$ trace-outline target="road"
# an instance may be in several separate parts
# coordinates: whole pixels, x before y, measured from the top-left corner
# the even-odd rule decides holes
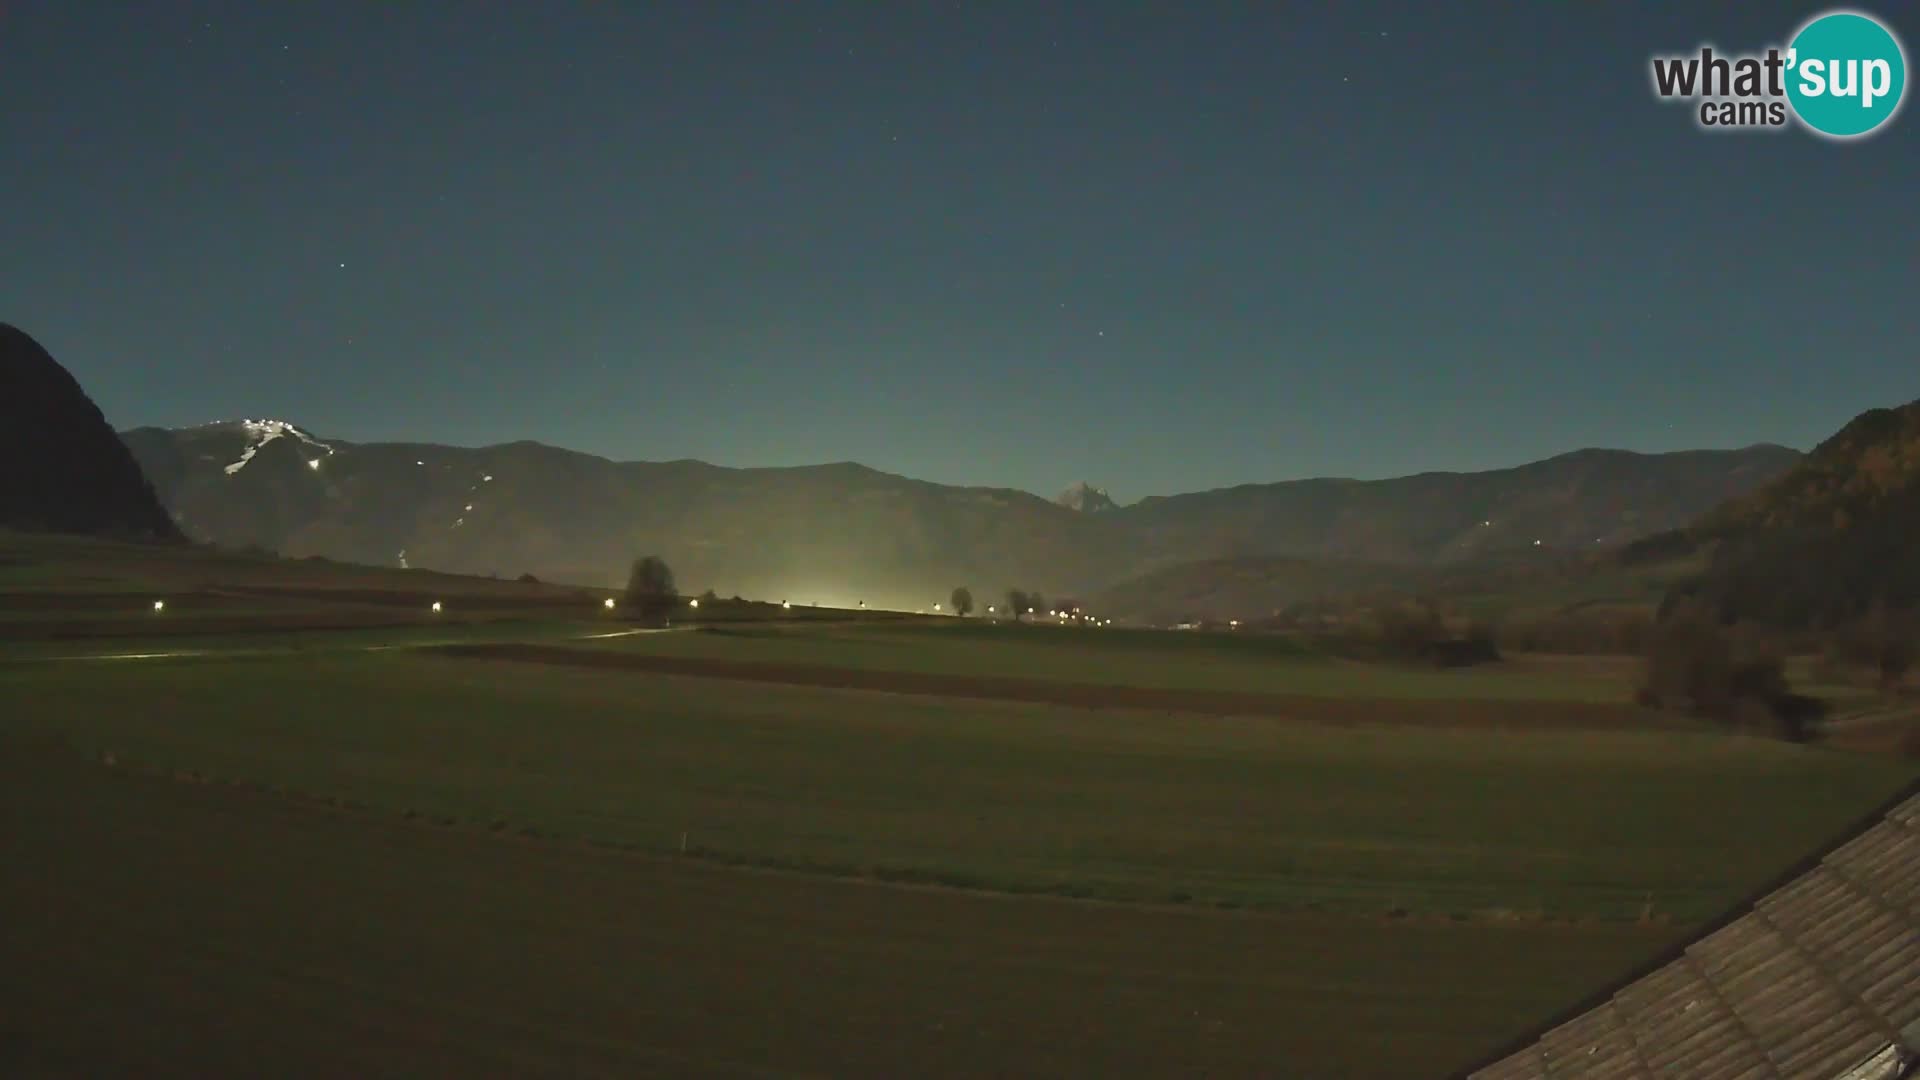
[[[185,649],[157,651],[88,653],[3,658],[10,663],[43,663],[159,660],[213,657],[232,657],[282,654],[295,651],[370,652],[416,649],[468,643],[470,639],[446,638],[440,639],[378,644],[304,646],[298,650],[285,647],[258,648]],[[574,641],[604,640],[638,635],[667,633],[690,629],[684,626],[668,628],[639,628],[608,632],[572,635],[559,639]]]

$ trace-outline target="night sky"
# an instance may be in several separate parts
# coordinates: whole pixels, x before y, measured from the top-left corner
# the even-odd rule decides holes
[[[1500,467],[1590,445],[1656,450],[1779,442],[1806,448],[1862,409],[1920,398],[1920,111],[1861,143],[1835,144],[1798,131],[1708,135],[1649,88],[1651,53],[1779,45],[1817,6],[1512,4],[1162,5],[687,3],[109,3],[0,0],[0,316],[40,338],[121,427],[272,415],[337,438],[485,444],[529,438],[618,458],[771,465],[853,460],[923,479],[1054,491],[1085,477],[1125,499],[1246,482]],[[1920,8],[1867,3],[1920,59]]]

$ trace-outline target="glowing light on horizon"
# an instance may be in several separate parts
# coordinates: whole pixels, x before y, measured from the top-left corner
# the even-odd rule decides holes
[[[164,611],[165,603],[163,600],[155,600],[152,605],[152,609],[155,613]]]
[[[603,602],[603,606],[608,610],[613,610],[617,604],[613,598],[606,598]]]
[[[443,604],[439,601],[434,601],[431,605],[430,610],[435,613],[440,613],[443,609]]]
[[[319,458],[308,460],[309,469],[316,471],[319,469],[321,462]]]

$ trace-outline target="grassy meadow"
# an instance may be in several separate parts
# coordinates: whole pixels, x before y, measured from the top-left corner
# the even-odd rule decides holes
[[[669,656],[720,657],[772,663],[963,676],[992,676],[1093,685],[1396,701],[1438,699],[1557,702],[1622,703],[1631,695],[1617,670],[1553,671],[1475,668],[1440,670],[1428,666],[1364,663],[1323,653],[1294,638],[1272,635],[1038,625],[1004,625],[954,619],[931,619],[896,625],[839,624],[832,627],[787,626],[776,622],[703,633],[608,639],[594,647]]]
[[[194,773],[478,826],[677,852],[684,834],[692,853],[723,861],[887,879],[1113,899],[1471,918],[1509,910],[1562,919],[1633,919],[1646,906],[1678,923],[1703,919],[1820,841],[1911,773],[1903,763],[1702,733],[1590,731],[1507,735],[1396,725],[1332,729],[1266,717],[1193,717],[1119,709],[1092,710],[479,661],[394,649],[386,652],[26,665],[0,670],[0,696],[55,704],[15,725],[162,775]]]
[[[1357,662],[1273,636],[1027,627],[721,603],[696,626],[633,634],[590,590],[174,551],[0,540],[0,788],[21,880],[0,894],[0,961],[33,975],[0,987],[0,1066],[15,1074],[180,1071],[336,1075],[520,1072],[715,1075],[1027,1072],[1352,1076],[1442,1075],[1654,953],[1823,843],[1917,773],[1912,759],[1726,735],[1629,709],[1630,664],[1534,657],[1459,672]]]

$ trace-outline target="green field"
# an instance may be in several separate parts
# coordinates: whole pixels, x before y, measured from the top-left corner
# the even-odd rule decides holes
[[[56,704],[15,727],[59,737],[90,753],[112,752],[125,767],[241,780],[430,817],[675,853],[681,844],[710,859],[851,875],[1119,899],[1477,918],[1502,909],[1569,919],[1631,919],[1646,904],[1680,922],[1703,919],[1828,835],[1911,772],[1902,763],[1699,733],[1568,732],[1513,735],[1394,726],[1339,731],[1272,718],[1212,718],[973,701],[454,659],[405,651],[216,660],[20,665],[0,672],[0,695]]]
[[[0,990],[0,1066],[11,1074],[172,1071],[337,1075],[451,1073],[900,1074],[997,1072],[1356,1076],[1443,1075],[1654,952],[1808,853],[1916,774],[1912,760],[1718,734],[1624,708],[1630,667],[1535,658],[1458,673],[1352,662],[1280,638],[894,620],[721,605],[727,627],[594,638],[626,627],[559,587],[437,581],[462,621],[421,615],[413,576],[301,564],[291,585],[248,563],[229,580],[207,554],[142,556],[147,590],[217,598],[251,586],[250,630],[151,619],[135,634],[94,616],[143,595],[105,550],[98,593],[16,557],[12,595],[45,594],[40,618],[0,618],[0,784],[19,881],[0,893],[0,963],[32,975]]]
[[[737,658],[780,663],[967,676],[990,675],[1084,684],[1384,700],[1451,699],[1598,702],[1623,703],[1632,691],[1613,676],[1471,668],[1445,671],[1426,666],[1362,663],[1321,653],[1293,638],[1271,635],[1049,626],[1004,626],[945,618],[892,626],[785,627],[778,624],[734,629],[724,633],[667,635],[609,640],[596,647],[680,656]]]
[[[1426,925],[1091,904],[864,885],[819,877],[760,874],[422,825],[386,815],[325,810],[241,789],[137,777],[58,750],[0,736],[0,803],[18,873],[0,893],[0,956],[12,977],[0,981],[0,1070],[12,1076],[141,1075],[406,1076],[437,1075],[962,1076],[983,1074],[1382,1077],[1441,1075],[1664,941],[1668,932],[1639,929]]]

